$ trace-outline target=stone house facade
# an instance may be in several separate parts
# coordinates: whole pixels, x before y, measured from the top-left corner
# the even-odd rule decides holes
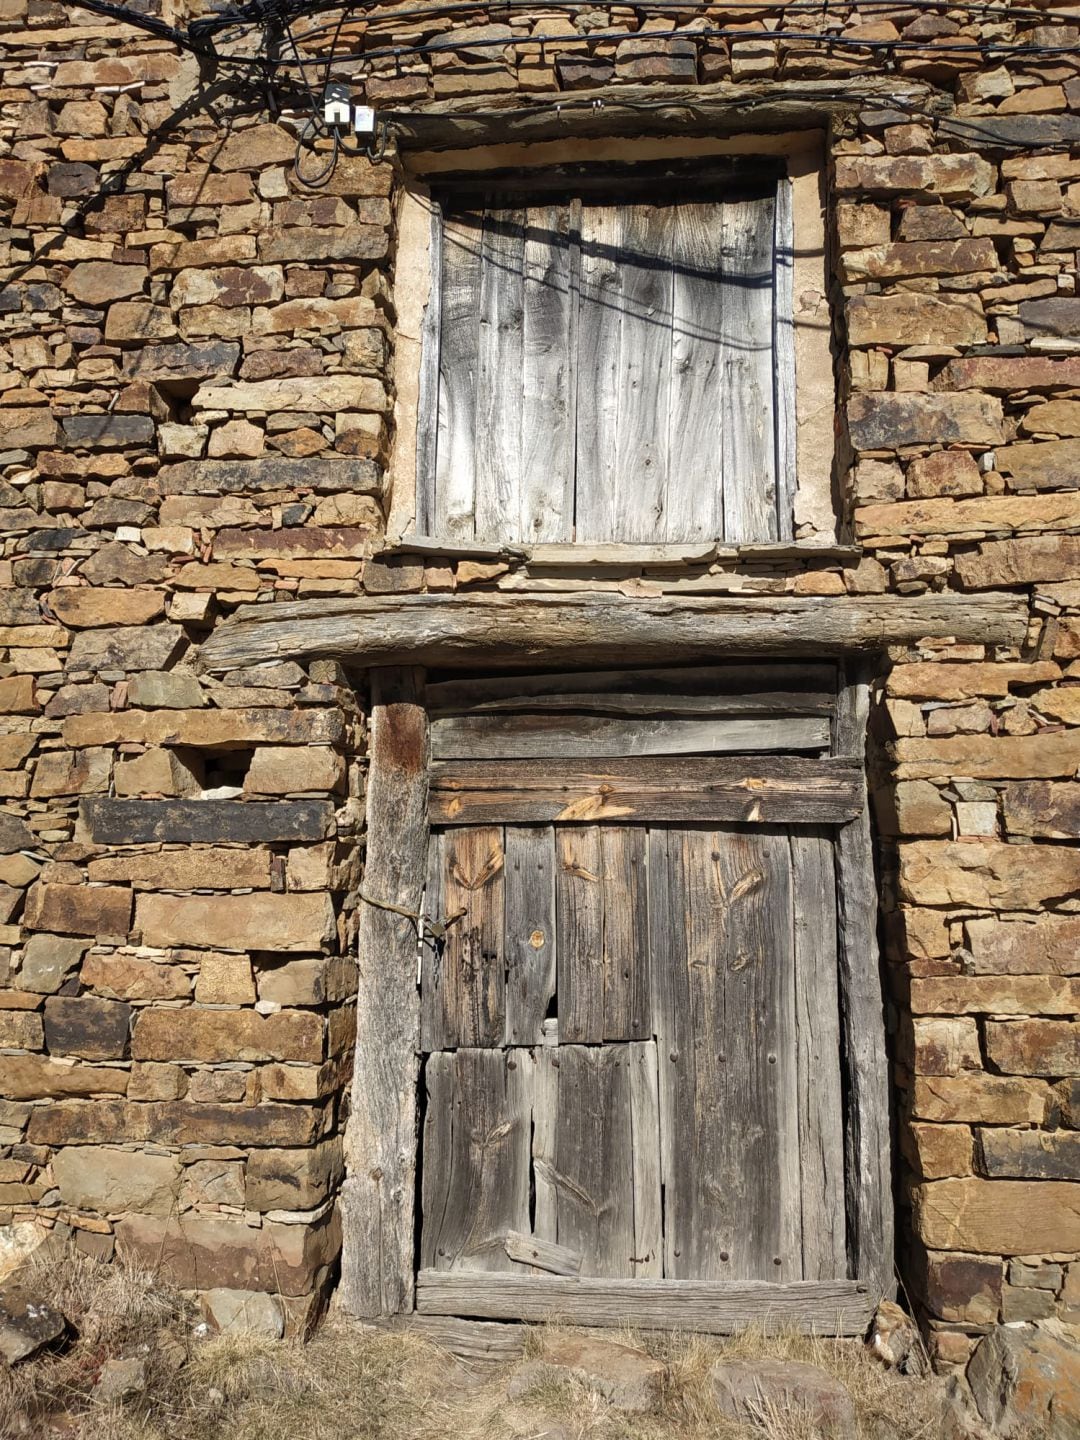
[[[978,1336],[1001,1321],[1080,1317],[1080,749],[1080,13],[1041,6],[780,5],[504,9],[396,20],[391,6],[350,24],[350,45],[371,50],[363,94],[388,119],[381,156],[345,153],[316,192],[293,169],[303,114],[236,64],[214,66],[141,27],[41,0],[2,0],[2,157],[0,696],[0,1226],[12,1254],[51,1231],[104,1258],[119,1250],[163,1266],[185,1289],[269,1292],[289,1328],[302,1331],[328,1299],[349,1241],[349,1189],[369,1163],[347,1130],[372,1081],[356,1051],[358,954],[365,965],[365,812],[372,664],[429,664],[418,645],[372,653],[306,640],[236,661],[239,638],[291,601],[309,618],[364,599],[375,624],[419,596],[449,607],[480,594],[518,607],[587,592],[628,610],[682,594],[785,607],[791,629],[855,613],[870,686],[869,749],[887,1047],[898,1266],[942,1368],[965,1365]],[[800,466],[829,455],[824,504],[808,502],[788,543],[659,556],[532,555],[527,546],[411,545],[424,255],[415,201],[441,169],[529,165],[531,145],[559,160],[793,152],[795,134],[813,137],[811,203],[818,269],[795,275],[794,314],[830,342],[799,370]]]

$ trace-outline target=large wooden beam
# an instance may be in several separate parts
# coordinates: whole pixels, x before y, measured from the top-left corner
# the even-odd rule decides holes
[[[367,813],[368,842],[359,921],[356,1059],[351,1111],[345,1134],[346,1176],[342,1189],[343,1235],[341,1298],[345,1312],[363,1318],[393,1315],[412,1310],[420,1012],[416,981],[417,933],[411,920],[382,905],[398,906],[415,913],[420,909],[427,860],[428,734],[421,671],[373,673]]]
[[[587,1326],[694,1331],[727,1335],[751,1326],[771,1332],[799,1331],[832,1335],[861,1335],[865,1330],[875,1304],[862,1284],[847,1280],[779,1284],[752,1282],[722,1284],[672,1280],[612,1279],[484,1272],[420,1270],[417,1286],[417,1309],[423,1314],[443,1314],[485,1319],[510,1318],[531,1322],[553,1321]]]
[[[713,596],[641,598],[603,593],[544,594],[486,592],[467,595],[420,595],[335,599],[243,606],[208,638],[197,661],[201,671],[213,673],[280,659],[336,658],[364,665],[484,665],[492,663],[620,664],[776,653],[807,656],[862,651],[949,637],[974,643],[1020,645],[1026,630],[1026,608],[1020,597],[935,594],[920,596],[757,597]]]

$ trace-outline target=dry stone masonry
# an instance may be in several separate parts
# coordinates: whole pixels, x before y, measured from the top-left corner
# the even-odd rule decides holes
[[[337,1207],[354,1033],[356,891],[364,813],[365,679],[331,660],[283,661],[209,678],[197,669],[198,646],[241,604],[550,584],[526,553],[459,558],[384,551],[395,388],[395,208],[404,162],[344,155],[321,192],[305,191],[291,171],[300,116],[273,122],[224,75],[212,96],[195,63],[164,39],[45,0],[3,0],[0,256],[12,277],[0,294],[0,647],[0,1222],[16,1247],[29,1226],[70,1235],[91,1255],[136,1254],[189,1289],[270,1292],[291,1331],[303,1329],[326,1296],[341,1245]],[[453,32],[478,48],[372,63],[368,102],[404,110],[446,101],[460,118],[596,94],[702,96],[747,102],[713,130],[752,132],[764,103],[814,105],[822,129],[837,363],[839,547],[810,556],[713,553],[686,567],[578,574],[573,585],[643,597],[690,588],[818,596],[1010,593],[1031,605],[1026,641],[1016,648],[939,640],[882,655],[871,724],[897,1125],[900,1262],[942,1368],[966,1366],[977,1339],[1001,1321],[1080,1320],[1080,120],[1080,10],[832,6],[839,49],[812,42],[821,14],[734,1],[698,13],[620,6],[475,15]],[[407,37],[389,9],[365,22],[367,44]],[[979,55],[978,42],[1042,47],[1042,53]],[[406,31],[411,43],[446,33],[442,18]],[[609,27],[626,36],[586,47],[580,37]],[[701,36],[704,24],[738,28],[736,39]]]

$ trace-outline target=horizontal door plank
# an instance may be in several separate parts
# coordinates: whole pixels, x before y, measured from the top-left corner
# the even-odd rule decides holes
[[[590,766],[551,760],[436,762],[432,767],[429,816],[433,824],[547,823],[612,819],[686,823],[843,824],[860,813],[866,788],[860,762],[852,757],[812,759],[780,756],[759,758],[657,757],[614,759]]]
[[[585,1326],[693,1330],[726,1335],[752,1325],[773,1332],[793,1330],[838,1335],[863,1334],[874,1306],[865,1286],[846,1280],[773,1284],[766,1282],[707,1284],[691,1281],[585,1278],[481,1272],[420,1270],[417,1285],[417,1309],[422,1314],[458,1315],[480,1318],[512,1318],[532,1322],[558,1319]]]
[[[504,1243],[506,1254],[513,1261],[558,1275],[572,1276],[580,1273],[583,1258],[581,1252],[534,1235],[508,1230]]]
[[[452,713],[505,703],[507,708],[527,708],[532,704],[573,704],[579,696],[614,701],[623,699],[663,701],[677,707],[681,702],[744,701],[751,703],[775,695],[803,699],[826,693],[834,705],[838,679],[836,665],[780,661],[772,663],[661,667],[489,675],[429,682],[425,690],[430,713]],[[782,704],[771,707],[786,714]]]
[[[827,717],[663,718],[522,713],[483,714],[442,718],[431,725],[433,760],[470,760],[575,757],[612,757],[679,754],[820,751],[828,749],[832,737]]]
[[[504,661],[535,664],[660,663],[734,655],[787,653],[814,657],[847,651],[880,651],[888,646],[946,637],[985,644],[1020,645],[1027,631],[1027,606],[1022,596],[939,593],[916,596],[671,596],[639,598],[592,592],[550,595],[488,592],[483,594],[350,597],[243,606],[211,634],[195,660],[200,671],[214,673],[276,659],[339,658],[367,665],[476,665]]]
[[[825,691],[766,691],[715,695],[585,692],[556,695],[511,695],[501,698],[477,699],[475,703],[462,702],[456,708],[432,711],[432,718],[438,720],[466,709],[472,714],[512,714],[524,711],[551,714],[669,715],[766,715],[775,716],[832,714],[835,709],[835,692]]]

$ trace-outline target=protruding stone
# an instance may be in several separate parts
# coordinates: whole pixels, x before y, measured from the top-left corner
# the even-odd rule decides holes
[[[181,1165],[175,1156],[115,1149],[99,1146],[71,1147],[56,1151],[52,1161],[53,1174],[63,1202],[76,1209],[93,1211],[108,1215],[130,1211],[167,1216],[174,1209],[181,1175]]]
[[[227,1334],[253,1335],[278,1340],[284,1335],[285,1316],[280,1299],[265,1292],[218,1288],[201,1292],[200,1303],[207,1320],[216,1331]]]
[[[1080,1349],[1067,1331],[1040,1326],[1034,1329],[998,1327],[980,1341],[967,1368],[967,1379],[982,1419],[1006,1440],[1020,1440],[1038,1433],[1050,1440],[1073,1440],[1080,1431]]]
[[[760,1416],[774,1413],[782,1420],[785,1415],[808,1415],[815,1431],[839,1440],[853,1440],[857,1432],[853,1402],[844,1385],[816,1366],[792,1360],[759,1359],[755,1360],[718,1360],[709,1371],[710,1390],[721,1412],[733,1420],[747,1424],[760,1424]]]
[[[42,1350],[56,1346],[63,1340],[67,1330],[67,1322],[61,1313],[43,1300],[33,1290],[13,1279],[0,1288],[0,1356],[9,1366],[31,1358]]]

